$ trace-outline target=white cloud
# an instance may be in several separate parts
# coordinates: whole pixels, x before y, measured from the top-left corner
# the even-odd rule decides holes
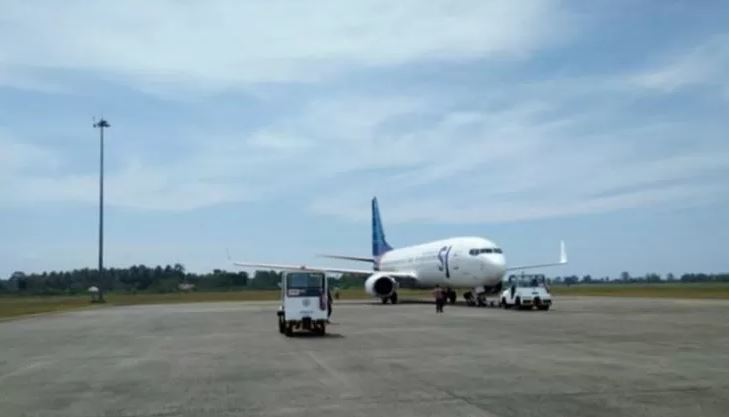
[[[662,153],[642,153],[643,147],[686,136],[689,126],[674,122],[630,128],[622,126],[607,129],[600,134],[575,133],[583,122],[580,118],[542,118],[535,115],[554,110],[540,103],[522,103],[498,113],[445,114],[434,125],[392,140],[409,142],[403,152],[419,161],[414,168],[407,167],[396,173],[385,173],[377,178],[345,177],[344,184],[315,199],[310,207],[316,213],[356,220],[368,219],[368,197],[378,195],[388,200],[390,222],[422,221],[444,223],[501,222],[614,211],[622,209],[664,205],[673,207],[722,200],[727,186],[721,177],[728,169],[728,157],[724,152],[670,146]]]
[[[28,85],[27,75],[38,69],[59,69],[97,72],[101,77],[121,78],[143,89],[158,90],[166,85],[205,90],[245,86],[252,83],[325,79],[352,67],[385,67],[426,60],[448,60],[477,57],[522,57],[556,40],[563,33],[568,15],[557,1],[545,0],[518,3],[506,0],[454,2],[446,1],[425,2],[414,0],[398,3],[382,0],[352,2],[330,1],[317,2],[281,1],[258,2],[218,1],[205,3],[168,1],[139,1],[122,2],[50,1],[35,2],[7,1],[3,3],[3,23],[0,27],[0,63],[8,69],[0,79],[7,84],[15,73],[19,86]],[[39,78],[38,83],[50,82]]]
[[[660,62],[649,68],[629,77],[630,84],[664,92],[671,92],[685,87],[703,84],[716,84],[727,79],[728,69],[728,34],[715,37],[687,50],[678,51],[671,55],[667,56]]]
[[[642,152],[643,146],[663,143],[690,133],[693,126],[677,122],[608,127],[600,133],[585,133],[592,119],[565,112],[556,114],[562,103],[516,98],[515,102],[499,111],[460,106],[449,100],[431,101],[426,97],[343,96],[331,97],[321,96],[290,117],[282,118],[244,136],[203,135],[190,152],[153,165],[126,154],[124,168],[107,171],[109,205],[159,210],[189,210],[230,202],[280,198],[299,192],[311,199],[310,208],[317,213],[355,220],[367,218],[367,199],[376,194],[388,201],[389,222],[418,221],[445,222],[500,222],[590,213],[656,205],[681,205],[691,201],[706,201],[723,197],[717,174],[728,171],[727,156],[710,148],[667,147],[662,154]],[[71,201],[94,204],[97,197],[97,172],[73,175],[64,174],[40,175],[26,169],[45,161],[63,161],[62,156],[35,146],[28,147],[6,140],[4,149],[23,149],[12,156],[12,169],[7,168],[0,190],[7,197],[4,204],[26,204],[32,202]],[[397,123],[412,116],[422,121],[415,125]],[[587,109],[593,115],[605,113],[605,108]]]
[[[167,210],[189,210],[234,201],[245,201],[253,199],[258,195],[256,190],[244,184],[206,179],[205,175],[215,175],[217,171],[206,168],[206,162],[212,165],[212,161],[186,158],[159,166],[144,166],[132,160],[119,170],[107,169],[105,179],[107,204],[140,209]],[[3,197],[0,204],[19,206],[40,203],[71,202],[86,204],[96,204],[98,197],[98,171],[70,174],[62,168],[67,165],[63,154],[46,147],[5,139],[0,142],[0,193]]]
[[[354,219],[367,218],[367,199],[375,193],[389,199],[390,221],[511,221],[718,198],[717,173],[728,168],[727,158],[716,155],[717,145],[695,150],[688,138],[701,129],[692,121],[631,125],[607,97],[620,102],[629,89],[639,85],[651,91],[667,91],[719,80],[717,69],[724,66],[726,40],[715,39],[692,50],[661,60],[637,74],[620,69],[614,75],[538,81],[509,85],[478,85],[475,94],[444,92],[369,94],[362,88],[323,89],[299,99],[307,104],[284,108],[275,121],[237,135],[219,134],[217,126],[202,126],[184,138],[190,148],[152,164],[141,149],[118,155],[124,163],[107,171],[108,204],[142,209],[189,210],[225,203],[278,197],[293,192],[329,196],[311,201],[314,212]],[[557,40],[570,16],[554,1],[516,2],[384,2],[375,0],[366,2],[326,2],[315,5],[297,2],[238,3],[124,2],[6,3],[0,34],[0,83],[53,88],[56,84],[40,75],[60,68],[120,80],[149,91],[241,88],[257,82],[322,80],[354,69],[419,64],[425,61],[500,57],[521,58]],[[70,175],[59,168],[69,163],[61,152],[0,136],[0,191],[4,204],[69,201],[95,203],[98,175],[93,171]],[[667,139],[680,138],[661,155],[637,151],[646,143],[660,144]]]
[[[0,181],[18,171],[29,169],[41,169],[54,168],[58,166],[60,162],[56,155],[46,148],[32,144],[20,142],[9,133],[0,129]]]

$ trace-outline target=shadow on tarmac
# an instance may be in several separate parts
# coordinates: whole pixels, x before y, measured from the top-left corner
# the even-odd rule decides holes
[[[308,339],[306,338],[325,339],[336,339],[345,338],[345,336],[341,334],[337,333],[331,333],[327,332],[322,336],[312,332],[303,331],[299,332],[295,332],[288,338],[301,338]]]
[[[390,303],[384,304],[379,300],[341,300],[342,305],[346,305],[350,304],[357,305],[375,305],[394,306]],[[409,305],[433,305],[436,303],[432,300],[422,299],[399,299],[398,304]],[[458,301],[454,304],[447,303],[444,307],[473,307],[467,305],[465,301]],[[335,306],[339,305],[338,304],[337,300],[334,305]],[[342,301],[346,301],[343,304]]]

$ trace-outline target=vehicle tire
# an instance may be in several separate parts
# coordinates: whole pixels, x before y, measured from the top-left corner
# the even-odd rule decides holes
[[[393,305],[394,303],[394,305],[398,303],[398,294],[395,292],[391,295],[390,300]]]
[[[515,300],[514,307],[520,310],[522,309],[522,301],[520,297],[517,297]]]
[[[284,334],[286,329],[286,326],[283,317],[280,316],[278,322],[279,333],[282,334]]]
[[[505,298],[502,298],[500,303],[500,307],[502,307],[504,309],[508,309],[509,307],[507,303]]]
[[[543,311],[548,311],[550,307],[550,305],[543,305],[537,308],[540,310]]]
[[[286,326],[285,335],[288,337],[292,337],[293,335],[293,327],[294,327],[292,323],[288,323]]]
[[[319,326],[317,333],[320,336],[325,336],[326,332],[326,327],[325,323],[321,323]]]

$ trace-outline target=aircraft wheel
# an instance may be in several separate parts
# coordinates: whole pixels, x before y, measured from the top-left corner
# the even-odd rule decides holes
[[[468,306],[474,306],[475,304],[474,297],[472,293],[468,291],[463,294],[463,296]]]
[[[450,290],[448,294],[448,297],[450,304],[455,304],[456,302],[457,297],[457,293],[453,290]]]
[[[391,295],[390,300],[393,305],[394,303],[394,305],[398,303],[398,294],[395,292]]]
[[[382,297],[382,304],[387,304],[389,300],[389,297]]]

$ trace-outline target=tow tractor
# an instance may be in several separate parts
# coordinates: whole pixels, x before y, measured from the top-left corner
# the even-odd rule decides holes
[[[328,300],[327,280],[323,272],[298,271],[284,272],[281,288],[281,304],[277,312],[279,332],[289,337],[293,335],[295,330],[306,330],[319,335],[325,335],[328,316],[327,304]]]
[[[506,309],[510,308],[527,309],[531,309],[535,307],[539,310],[549,310],[552,303],[552,298],[544,275],[540,274],[520,275],[511,275],[504,286],[505,290],[502,293],[500,301],[501,306]]]

